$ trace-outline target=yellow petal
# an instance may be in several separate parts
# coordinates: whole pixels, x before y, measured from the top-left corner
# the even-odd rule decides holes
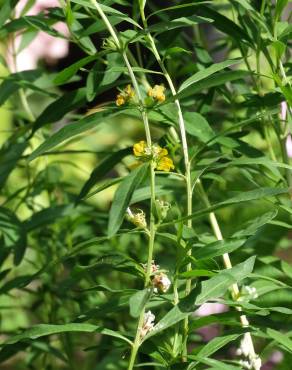
[[[168,172],[172,169],[174,169],[174,165],[172,159],[168,157],[165,156],[158,161],[157,165],[157,169],[163,171]]]
[[[146,144],[145,141],[141,141],[139,142],[134,144],[133,149],[133,151],[134,155],[139,157],[145,155]]]
[[[119,106],[124,105],[126,101],[125,102],[125,98],[121,95],[119,94],[117,97],[116,101],[116,105]]]

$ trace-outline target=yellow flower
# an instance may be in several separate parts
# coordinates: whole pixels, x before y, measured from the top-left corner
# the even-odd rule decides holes
[[[168,153],[167,149],[163,148],[160,148],[162,147],[158,145],[154,145],[153,148],[153,157],[159,159],[166,156]]]
[[[119,106],[124,105],[126,102],[125,98],[120,94],[118,94],[116,100],[116,105]]]
[[[157,163],[157,170],[159,170],[163,171],[168,172],[173,169],[175,168],[173,163],[172,159],[167,156],[163,156],[165,157],[160,158]]]
[[[161,103],[165,101],[165,93],[164,95],[165,87],[162,85],[155,85],[154,87],[149,89],[148,92],[148,96],[151,97]]]
[[[168,172],[172,169],[174,169],[174,165],[172,159],[168,156],[168,152],[166,148],[162,148],[157,144],[155,144],[150,147],[148,147],[146,142],[145,141],[141,141],[139,142],[134,144],[133,147],[133,152],[136,157],[140,157],[138,158],[143,161],[152,159],[156,169],[159,170]]]
[[[141,141],[139,142],[134,144],[133,148],[133,152],[136,157],[146,156],[145,155],[145,150],[146,152],[147,145],[145,141]]]
[[[123,105],[129,101],[135,96],[135,92],[133,88],[132,88],[130,84],[128,84],[121,93],[118,94],[116,100],[116,105],[119,106]]]

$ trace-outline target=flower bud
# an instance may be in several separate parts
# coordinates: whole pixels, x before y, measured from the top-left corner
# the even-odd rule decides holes
[[[115,42],[113,38],[111,36],[109,37],[104,39],[103,41],[102,48],[106,50],[117,51],[118,51],[118,47]]]
[[[158,216],[160,220],[164,220],[166,217],[169,210],[171,206],[170,203],[167,202],[162,200],[156,199],[156,208],[158,215]]]
[[[152,283],[154,287],[154,292],[158,293],[166,293],[168,290],[171,284],[171,282],[167,275],[163,273],[158,273],[160,274],[156,274],[152,280]]]

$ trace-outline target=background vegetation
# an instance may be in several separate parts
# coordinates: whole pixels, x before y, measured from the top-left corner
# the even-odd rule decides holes
[[[260,357],[264,369],[290,370],[292,357],[291,298],[291,190],[292,124],[290,107],[292,102],[290,49],[291,43],[291,3],[287,0],[146,1],[106,0],[33,1],[2,0],[0,4],[1,70],[0,101],[1,108],[0,165],[0,249],[1,369],[51,369],[114,370],[131,368],[160,369],[259,369],[252,361]],[[150,139],[152,143],[166,149],[175,169],[159,167],[151,156],[133,156],[133,144]],[[252,334],[255,352],[241,353],[246,331]],[[145,311],[155,313],[155,328],[145,328]],[[155,282],[155,276],[166,277],[172,282],[168,290]],[[240,325],[242,314],[247,315],[250,324],[248,328]],[[146,216],[147,229],[137,221],[137,214]],[[160,98],[148,92],[156,85],[160,87]],[[129,83],[135,95],[129,98],[124,89]],[[115,103],[119,93],[125,98],[119,106]],[[152,271],[152,258],[158,266],[158,272]],[[186,130],[186,142],[181,135],[183,124]],[[229,256],[234,267],[227,272]]]

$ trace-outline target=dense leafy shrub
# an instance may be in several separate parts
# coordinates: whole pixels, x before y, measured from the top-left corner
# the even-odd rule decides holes
[[[6,0],[1,2],[0,15],[1,58],[0,115],[2,119],[0,169],[1,198],[0,217],[1,369],[146,369],[271,369],[291,369],[291,280],[291,164],[292,151],[291,128],[291,64],[289,51],[291,30],[289,0],[222,0],[212,1],[92,0],[28,1]]]

